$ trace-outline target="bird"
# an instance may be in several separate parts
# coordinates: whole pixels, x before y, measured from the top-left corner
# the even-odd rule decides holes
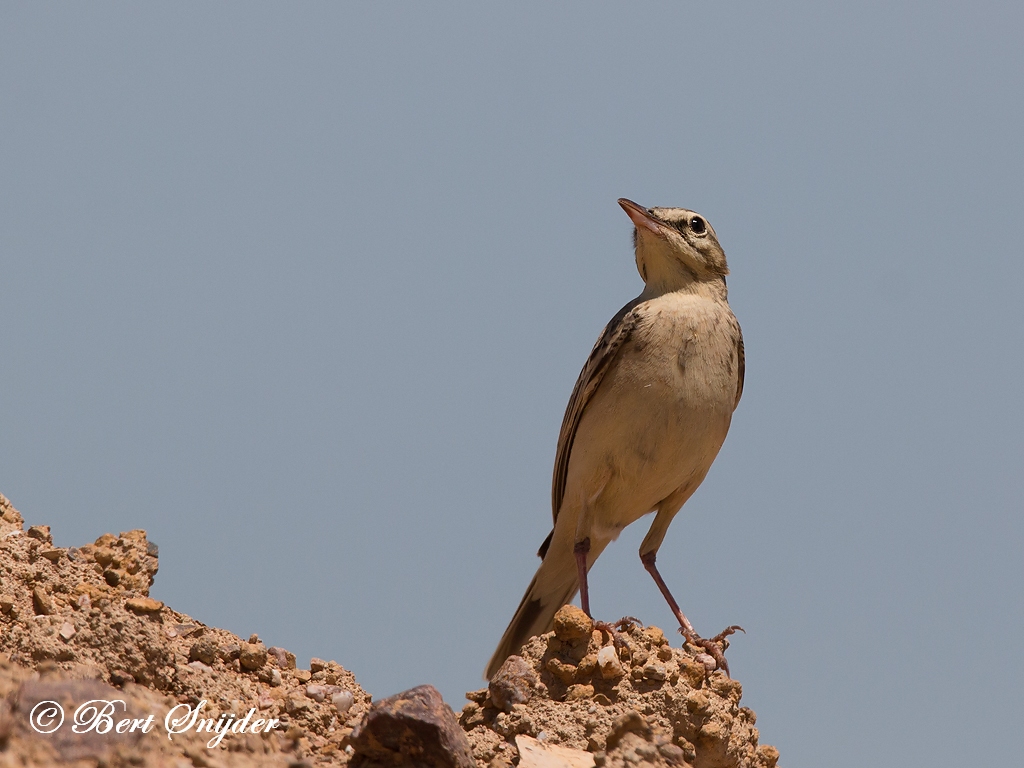
[[[724,442],[744,388],[745,360],[742,332],[728,302],[726,257],[714,229],[703,215],[683,208],[645,207],[623,197],[617,201],[632,221],[636,266],[645,285],[643,291],[615,314],[598,338],[571,393],[559,434],[552,478],[553,528],[537,552],[542,561],[486,668],[485,678],[491,679],[504,662],[534,636],[551,630],[555,613],[579,592],[581,607],[591,618],[587,573],[603,550],[625,527],[653,511],[656,515],[639,549],[640,559],[666,600],[688,643],[706,650],[728,676],[724,638],[742,627],[732,626],[713,638],[702,639],[682,612],[656,567],[656,556],[673,518],[703,481]]]

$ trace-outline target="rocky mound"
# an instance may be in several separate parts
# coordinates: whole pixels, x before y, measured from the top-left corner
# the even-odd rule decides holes
[[[487,688],[468,694],[471,701],[464,709],[460,720],[468,732],[477,763],[512,764],[515,755],[509,744],[557,745],[591,753],[595,765],[691,765],[695,768],[773,768],[779,753],[771,746],[759,745],[754,711],[740,706],[741,684],[714,670],[714,661],[699,649],[671,647],[661,629],[634,625],[620,632],[597,631],[583,610],[567,605],[556,614],[554,632],[532,639],[518,656],[509,657]]]
[[[349,672],[333,661],[312,660],[309,669],[298,668],[293,653],[205,625],[148,597],[158,565],[158,551],[141,530],[103,535],[92,544],[65,549],[54,547],[47,526],[24,527],[22,516],[0,495],[0,766],[47,766],[69,761],[82,766],[282,766],[329,765],[530,766],[671,765],[698,768],[773,768],[779,756],[775,748],[759,745],[754,712],[739,705],[741,686],[713,669],[714,661],[691,648],[672,648],[659,629],[632,627],[614,635],[596,630],[583,612],[568,606],[557,615],[555,632],[531,640],[519,656],[510,657],[488,688],[470,693],[459,719],[429,685],[374,703]]]
[[[5,751],[18,753],[30,765],[52,765],[54,757],[90,757],[108,763],[114,754],[130,765],[165,765],[164,759],[178,755],[194,765],[286,765],[295,760],[347,760],[344,742],[370,706],[370,698],[350,673],[333,661],[312,660],[309,669],[297,669],[295,655],[281,648],[266,648],[255,634],[245,640],[225,630],[210,627],[147,596],[158,566],[157,549],[142,530],[100,536],[93,544],[65,549],[53,547],[48,526],[34,526],[25,531],[22,516],[0,495],[0,696],[5,696],[9,707],[0,713],[0,740],[6,731]],[[75,705],[91,699],[127,699],[127,709],[157,713],[155,733],[131,742],[92,732],[92,739],[67,738],[70,725],[61,726],[61,742],[28,728],[27,716],[43,691],[50,691],[49,699],[60,700],[62,695]],[[229,734],[212,754],[201,734],[184,734],[171,741],[163,737],[160,719],[178,703],[194,707],[205,700],[202,717],[217,720],[229,713],[241,718],[253,707],[260,720],[279,719],[276,728],[259,734]]]

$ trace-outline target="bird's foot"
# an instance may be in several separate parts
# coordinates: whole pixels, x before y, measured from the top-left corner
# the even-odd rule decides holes
[[[680,627],[680,633],[684,635],[686,642],[695,647],[702,649],[715,660],[718,669],[722,669],[726,676],[730,676],[729,667],[724,655],[725,650],[730,646],[727,637],[738,631],[745,632],[743,628],[737,625],[732,625],[710,639],[702,638],[694,632],[688,632]]]
[[[629,645],[628,640],[623,633],[631,629],[644,626],[640,620],[629,616],[620,618],[618,621],[611,623],[600,621],[594,621],[594,629],[598,630],[604,633],[608,634],[616,648],[625,647]]]

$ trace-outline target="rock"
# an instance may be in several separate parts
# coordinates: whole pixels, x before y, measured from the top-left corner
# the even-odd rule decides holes
[[[54,563],[58,562],[64,555],[65,551],[61,549],[51,549],[40,552],[40,556]]]
[[[698,661],[684,658],[680,665],[680,674],[687,684],[692,688],[698,688],[703,682],[707,674],[707,670],[705,666]]]
[[[597,653],[597,661],[601,674],[604,679],[616,679],[624,676],[624,670],[616,652],[614,646],[605,646]]]
[[[259,642],[242,643],[239,659],[242,669],[250,671],[256,671],[266,664],[268,657],[268,653],[265,646]]]
[[[52,537],[50,531],[50,526],[31,526],[26,533],[28,537],[47,543],[52,542]]]
[[[594,686],[587,684],[577,684],[569,687],[565,697],[565,701],[569,702],[577,700],[593,698],[595,691]]]
[[[0,612],[6,614],[10,614],[15,604],[15,600],[14,597],[8,594],[2,594],[0,597]]]
[[[521,656],[513,655],[506,660],[495,674],[489,685],[490,698],[496,707],[510,713],[514,704],[521,704],[529,701],[539,682],[539,678],[533,668]]]
[[[64,622],[58,634],[63,640],[68,641],[76,634],[76,628],[69,622]]]
[[[444,702],[439,692],[431,686],[423,685],[398,694],[376,703],[351,734],[349,741],[354,751],[350,764],[354,768],[361,766],[401,766],[414,765],[432,768],[476,768],[467,737],[460,727],[452,710]]]
[[[295,654],[281,647],[275,646],[268,648],[268,655],[273,658],[280,669],[296,669],[296,658]]]
[[[666,665],[653,663],[649,663],[643,667],[643,676],[649,680],[658,681],[662,681],[666,680],[668,675]]]
[[[541,742],[536,739],[526,735],[517,735],[515,740],[520,756],[519,768],[590,768],[595,766],[594,756],[590,753],[585,751]]]
[[[555,635],[559,640],[570,642],[590,637],[594,627],[593,621],[584,611],[573,605],[565,605],[557,611],[554,618],[554,629]]]
[[[665,637],[663,630],[654,626],[650,626],[643,630],[645,635],[649,638],[650,642],[653,646],[664,646],[668,644],[668,641]]]
[[[466,699],[481,705],[489,698],[489,689],[485,688],[467,692],[465,695]]]
[[[309,709],[311,704],[308,700],[296,697],[291,697],[285,703],[285,710],[289,715],[294,716]]]
[[[223,661],[228,662],[240,658],[242,648],[240,643],[230,643],[222,648],[219,653],[219,654]]]
[[[55,613],[55,608],[52,600],[41,587],[36,586],[32,592],[32,597],[34,610],[37,615],[51,615]]]
[[[164,604],[160,601],[147,597],[137,597],[128,599],[125,604],[128,609],[136,613],[144,614],[147,613],[157,613],[164,608]]]
[[[343,690],[331,696],[331,699],[336,711],[340,715],[344,715],[350,710],[354,702],[354,696],[352,692],[347,690]]]
[[[93,558],[97,563],[105,568],[109,566],[113,563],[115,556],[113,550],[105,546],[98,546],[92,553]]]
[[[306,696],[318,702],[321,702],[325,700],[327,693],[327,689],[325,686],[317,684],[311,684],[306,686],[305,692]]]
[[[613,750],[627,733],[634,733],[648,740],[652,734],[652,729],[643,716],[634,711],[630,711],[615,719],[607,739],[607,751]]]
[[[572,683],[575,678],[577,670],[577,666],[563,661],[557,657],[551,657],[546,664],[546,669],[562,682],[568,685]]]
[[[313,657],[310,661],[310,669],[311,673],[316,673],[325,670],[328,666],[328,662],[318,658]]]
[[[204,637],[198,640],[190,647],[189,654],[189,660],[194,662],[197,661],[211,667],[215,662],[219,654],[219,648],[216,642],[212,638]]]
[[[756,758],[760,767],[765,768],[774,768],[778,761],[780,756],[778,749],[770,745],[759,745],[756,750]]]

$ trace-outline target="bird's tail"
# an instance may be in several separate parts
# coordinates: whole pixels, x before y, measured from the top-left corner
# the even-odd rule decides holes
[[[509,656],[516,653],[532,637],[551,630],[554,616],[558,609],[572,600],[579,588],[577,566],[572,550],[559,547],[545,552],[544,558],[486,668],[485,678],[490,679]],[[589,561],[593,562],[603,545],[591,550]]]

